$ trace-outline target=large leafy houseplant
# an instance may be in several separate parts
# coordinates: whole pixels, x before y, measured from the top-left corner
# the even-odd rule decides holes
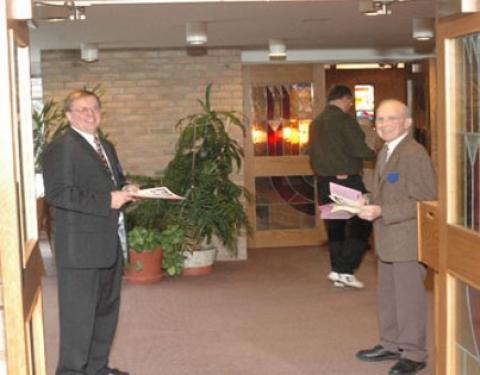
[[[236,254],[238,249],[238,237],[244,229],[250,229],[243,202],[244,198],[249,198],[249,193],[244,187],[235,183],[230,176],[241,169],[244,155],[242,146],[231,135],[236,127],[245,138],[245,126],[235,111],[217,111],[212,108],[210,99],[211,85],[207,85],[204,100],[198,100],[202,110],[201,112],[189,115],[179,120],[176,127],[180,132],[173,160],[169,163],[165,171],[164,182],[172,190],[186,198],[180,202],[169,202],[166,218],[184,231],[184,241],[182,245],[189,250],[194,250],[202,243],[210,244],[213,237],[217,237],[231,254]]]

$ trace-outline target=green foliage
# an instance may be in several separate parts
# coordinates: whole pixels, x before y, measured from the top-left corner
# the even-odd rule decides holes
[[[34,149],[35,169],[38,173],[42,171],[42,155],[48,143],[56,137],[62,134],[68,126],[68,122],[62,109],[59,108],[59,104],[52,100],[49,100],[39,111],[35,110],[32,115],[33,123],[33,137]]]
[[[161,245],[161,232],[155,229],[136,226],[128,232],[128,239],[131,250],[133,250],[139,253],[144,252],[153,252],[157,247]]]
[[[243,187],[236,184],[231,180],[230,175],[241,169],[244,154],[241,145],[231,137],[230,131],[237,127],[245,137],[245,126],[234,111],[216,111],[211,108],[210,96],[211,84],[206,87],[205,101],[199,100],[203,112],[190,115],[178,121],[176,128],[181,131],[174,157],[165,170],[164,182],[173,192],[187,197],[182,202],[169,202],[168,217],[183,228],[190,243],[186,245],[191,249],[202,242],[210,243],[214,235],[220,239],[229,251],[236,254],[237,250],[237,240],[243,228],[249,230],[250,226],[242,202],[243,198],[250,198],[248,191]]]
[[[186,244],[187,243],[186,234],[183,228],[175,224],[169,224],[161,234],[161,242],[164,256],[162,266],[163,268],[169,276],[173,276],[181,274],[183,267],[183,263],[185,258]]]

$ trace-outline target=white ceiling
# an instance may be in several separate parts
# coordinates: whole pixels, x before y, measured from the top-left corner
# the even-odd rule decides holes
[[[245,52],[245,59],[267,58],[268,39],[279,38],[285,41],[289,56],[295,56],[301,53],[305,56],[310,54],[310,60],[321,59],[318,53],[328,51],[329,59],[336,58],[346,61],[342,56],[359,55],[353,58],[360,61],[370,60],[361,54],[373,51],[386,60],[401,59],[404,54],[412,58],[433,52],[434,42],[417,42],[412,37],[412,19],[416,17],[434,17],[434,0],[413,0],[392,3],[392,15],[386,16],[366,17],[358,11],[358,0],[345,0],[329,1],[325,0],[257,1],[229,2],[211,0],[207,2],[196,0],[185,3],[170,3],[161,0],[155,4],[127,4],[128,0],[118,1],[111,5],[94,5],[103,1],[91,0],[92,5],[86,8],[87,19],[83,21],[66,21],[59,23],[48,23],[37,18],[38,28],[31,31],[32,50],[33,54],[42,49],[79,49],[81,43],[91,42],[99,44],[100,49],[113,48],[140,48],[144,47],[165,48],[186,48],[186,23],[193,21],[206,21],[208,26],[208,48],[238,48]],[[36,7],[37,16],[45,17],[50,12],[64,12],[64,8]]]

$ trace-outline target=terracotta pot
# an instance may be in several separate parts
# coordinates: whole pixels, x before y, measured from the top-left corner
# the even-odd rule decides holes
[[[203,249],[194,251],[186,254],[186,258],[184,262],[184,267],[181,275],[188,276],[197,276],[209,274],[213,271],[213,264],[215,260],[216,256],[217,249],[213,248]]]
[[[37,215],[37,219],[38,231],[39,233],[44,229],[46,217],[46,205],[45,200],[42,196],[41,198],[37,198],[36,203]]]
[[[150,284],[158,282],[162,279],[162,265],[163,253],[162,249],[159,247],[152,252],[138,252],[134,250],[130,250],[130,265],[125,270],[125,278],[129,283],[136,284]]]

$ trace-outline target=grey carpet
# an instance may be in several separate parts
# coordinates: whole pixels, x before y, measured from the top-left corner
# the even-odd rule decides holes
[[[302,247],[296,248],[249,250],[249,260],[241,262],[220,262],[216,264],[214,273],[208,276],[167,279],[156,285],[142,286],[124,284],[120,322],[111,356],[111,365],[129,371],[133,375],[320,375],[326,374],[363,375],[387,374],[393,362],[372,364],[355,360],[354,353],[377,343],[376,306],[376,279],[375,260],[372,252],[368,253],[357,276],[367,285],[364,290],[334,288],[326,278],[328,271],[328,255],[324,248]],[[58,318],[56,296],[56,279],[51,275],[44,278],[45,323],[48,373],[53,375],[58,351]],[[433,374],[432,301],[429,294],[429,365],[422,375]]]

